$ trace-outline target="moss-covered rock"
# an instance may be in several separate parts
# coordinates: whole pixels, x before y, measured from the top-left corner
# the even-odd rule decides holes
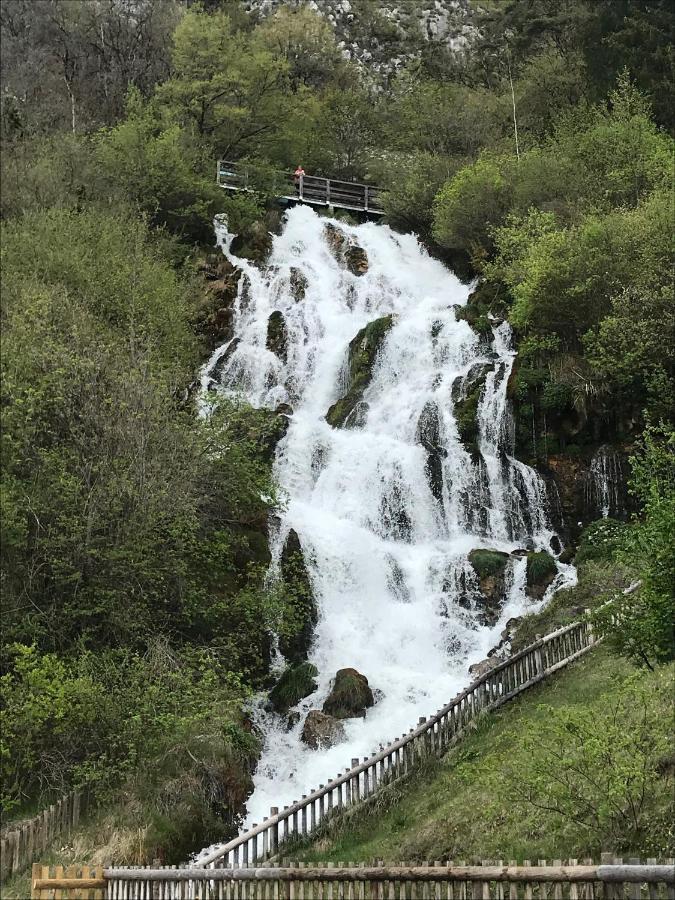
[[[285,363],[287,359],[288,341],[288,336],[285,321],[283,315],[280,310],[275,310],[270,315],[268,320],[266,342],[267,349],[274,353]]]
[[[312,749],[327,749],[343,741],[346,736],[344,725],[333,717],[318,710],[311,710],[307,715],[301,735],[301,740]]]
[[[363,394],[371,379],[373,367],[380,348],[393,323],[393,315],[388,315],[371,322],[358,332],[349,345],[348,362],[347,390],[343,397],[330,407],[326,415],[326,419],[332,427],[350,426],[351,422],[351,414],[355,412],[358,405],[362,400]]]
[[[336,674],[332,690],[323,705],[323,712],[337,719],[343,719],[365,715],[366,709],[374,705],[374,696],[366,677],[353,668],[340,669]]]
[[[318,613],[309,576],[304,560],[300,539],[295,530],[290,530],[282,552],[280,566],[286,604],[286,614],[283,619],[279,641],[279,647],[286,660],[293,665],[299,665],[306,660],[314,628],[318,619]]]
[[[286,713],[301,700],[313,693],[317,687],[315,679],[319,672],[309,661],[296,666],[288,667],[283,673],[277,683],[271,691],[269,697],[271,705],[276,712],[282,715]]]
[[[482,624],[490,626],[497,622],[503,604],[505,600],[506,585],[505,574],[509,555],[503,552],[486,549],[477,549],[470,552],[468,559],[478,578],[480,589],[480,597],[474,598],[479,614],[479,620]]]
[[[527,554],[526,585],[526,591],[529,596],[535,599],[541,599],[557,574],[557,567],[555,559],[547,551],[540,551]]]
[[[490,338],[492,334],[492,326],[507,313],[507,302],[508,293],[504,286],[496,282],[481,281],[469,297],[466,304],[461,307],[456,307],[455,314],[457,319],[467,321],[474,331],[486,338]]]
[[[480,581],[490,577],[504,577],[505,570],[509,555],[504,552],[487,549],[475,549],[470,552],[468,558]]]
[[[463,378],[458,378],[453,385],[452,394],[454,415],[459,437],[466,450],[474,455],[478,455],[479,449],[478,445],[479,437],[478,409],[486,378],[491,366],[483,363],[474,365]]]

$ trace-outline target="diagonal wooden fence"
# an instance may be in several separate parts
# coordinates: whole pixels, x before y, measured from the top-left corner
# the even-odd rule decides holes
[[[350,768],[282,810],[272,806],[269,817],[231,841],[197,861],[195,865],[202,867],[215,866],[236,867],[259,863],[276,857],[281,846],[291,838],[303,838],[313,834],[346,812],[367,802],[385,786],[408,775],[424,757],[432,754],[441,755],[458,740],[479,716],[497,708],[579,658],[591,649],[597,641],[589,621],[584,620],[552,632],[503,662],[475,681],[429,719],[420,718],[418,726],[364,760],[352,759]]]
[[[38,859],[56,838],[65,838],[78,826],[82,815],[86,812],[89,801],[89,793],[85,791],[74,791],[47,807],[39,814],[31,819],[5,829],[0,836],[0,882],[29,867],[33,860]]]
[[[661,865],[650,859],[645,866],[635,859],[626,864],[621,860],[596,864],[588,860],[579,865],[577,860],[547,862],[543,859],[536,865],[485,861],[482,865],[427,863],[420,865],[367,865],[287,866],[282,868],[188,869],[132,869],[116,868],[56,871],[37,865],[33,868],[32,900],[45,900],[54,898],[86,900],[507,900],[566,900],[639,900],[643,896],[653,900],[671,900],[675,895],[675,867],[672,859]]]

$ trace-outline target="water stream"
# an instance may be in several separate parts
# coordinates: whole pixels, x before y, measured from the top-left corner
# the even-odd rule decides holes
[[[305,206],[291,209],[264,270],[231,255],[225,224],[217,225],[219,244],[243,273],[236,305],[233,341],[218,349],[202,372],[203,398],[213,388],[241,394],[256,407],[289,404],[293,410],[289,432],[276,451],[275,473],[287,501],[272,547],[275,566],[290,528],[299,534],[320,613],[309,658],[319,670],[318,691],[299,705],[300,720],[288,731],[286,721],[260,707],[256,714],[266,740],[245,822],[261,822],[272,806],[283,807],[346,769],[352,757],[362,757],[412,728],[420,716],[435,712],[469,682],[468,666],[487,655],[509,618],[537,606],[525,594],[525,559],[512,556],[508,562],[506,597],[495,626],[481,625],[476,574],[466,558],[477,547],[503,550],[559,548],[547,511],[546,488],[538,473],[513,458],[507,384],[515,356],[508,324],[495,322],[491,341],[480,337],[454,311],[465,303],[470,289],[424,251],[416,239],[372,223],[354,226],[333,222],[345,241],[355,242],[368,256],[367,272],[354,275],[326,237],[325,220]],[[381,697],[364,719],[345,720],[347,740],[329,750],[313,751],[299,741],[305,711],[320,708],[337,669],[352,666],[364,674]],[[332,428],[325,420],[326,411],[344,392],[347,348],[356,333],[371,321],[391,313],[395,320],[381,347],[354,428]],[[472,453],[461,443],[453,407],[483,375],[484,384],[478,405],[477,450]],[[285,362],[266,348],[268,318],[273,311],[282,312],[289,340]],[[425,428],[433,436],[436,482],[430,480],[428,449],[420,441]],[[574,569],[561,564],[554,587],[574,582]],[[298,300],[297,280],[307,285]]]

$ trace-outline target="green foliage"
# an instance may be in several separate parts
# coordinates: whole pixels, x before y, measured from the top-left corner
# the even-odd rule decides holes
[[[308,696],[316,690],[317,686],[315,678],[318,674],[316,667],[310,663],[305,662],[296,666],[288,667],[282,674],[279,680],[270,693],[269,698],[274,710],[280,714],[285,714],[302,699]]]
[[[168,778],[184,777],[188,770],[212,767],[214,781],[221,781],[212,803],[232,817],[225,773],[239,752],[231,737],[239,733],[238,708],[246,695],[236,677],[226,677],[216,656],[196,650],[175,651],[162,637],[151,641],[141,654],[125,650],[84,652],[65,660],[50,653],[41,653],[33,646],[10,644],[5,651],[6,673],[3,677],[2,741],[3,809],[8,811],[28,798],[49,797],[74,785],[93,784],[99,798],[109,797],[140,769],[144,774],[144,795],[154,797]],[[250,758],[256,747],[243,747],[244,757]],[[196,768],[190,761],[190,754],[201,759]],[[204,695],[213,698],[211,704],[203,704]]]
[[[599,610],[596,619],[600,630],[607,635],[614,649],[640,665],[651,667],[675,657],[675,593],[672,576],[675,569],[675,548],[671,537],[675,528],[675,434],[671,428],[648,426],[630,462],[632,469],[631,489],[642,506],[640,517],[626,531],[624,545],[618,554],[619,559],[631,565],[639,579],[639,589],[616,596],[611,603]]]
[[[479,579],[496,576],[503,577],[508,558],[508,554],[498,551],[494,551],[483,549],[479,549],[470,551],[468,559],[471,564]]]
[[[670,704],[672,681],[665,673],[648,687],[639,678],[627,679],[608,701],[606,710],[567,707],[562,709],[546,706],[544,724],[534,733],[526,734],[521,745],[531,762],[527,768],[507,766],[502,776],[516,803],[521,807],[544,811],[578,828],[591,839],[601,837],[612,845],[639,846],[643,844],[652,824],[650,819],[660,793],[664,788],[659,779],[661,765],[671,746],[668,734],[664,731],[662,717]]]
[[[577,552],[575,556],[575,563],[579,565],[590,560],[611,560],[623,545],[627,527],[623,522],[607,517],[593,522],[584,529],[580,535]]]
[[[557,567],[554,559],[546,550],[527,554],[527,561],[526,578],[528,586],[539,585],[548,581],[557,573]]]
[[[211,235],[211,220],[222,207],[222,190],[217,186],[213,177],[214,159],[190,139],[189,134],[169,112],[155,103],[145,103],[137,92],[131,91],[127,100],[125,120],[100,137],[96,153],[96,160],[102,171],[121,194],[149,216],[152,223],[164,225],[174,233],[191,240],[208,241]]]

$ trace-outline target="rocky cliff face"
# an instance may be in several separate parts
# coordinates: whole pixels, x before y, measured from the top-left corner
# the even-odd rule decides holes
[[[417,56],[426,42],[437,41],[458,52],[468,45],[476,30],[469,0],[362,0],[285,0],[245,0],[245,7],[249,13],[262,17],[273,14],[280,6],[293,6],[306,5],[320,13],[333,26],[344,55],[378,75],[388,76]]]

